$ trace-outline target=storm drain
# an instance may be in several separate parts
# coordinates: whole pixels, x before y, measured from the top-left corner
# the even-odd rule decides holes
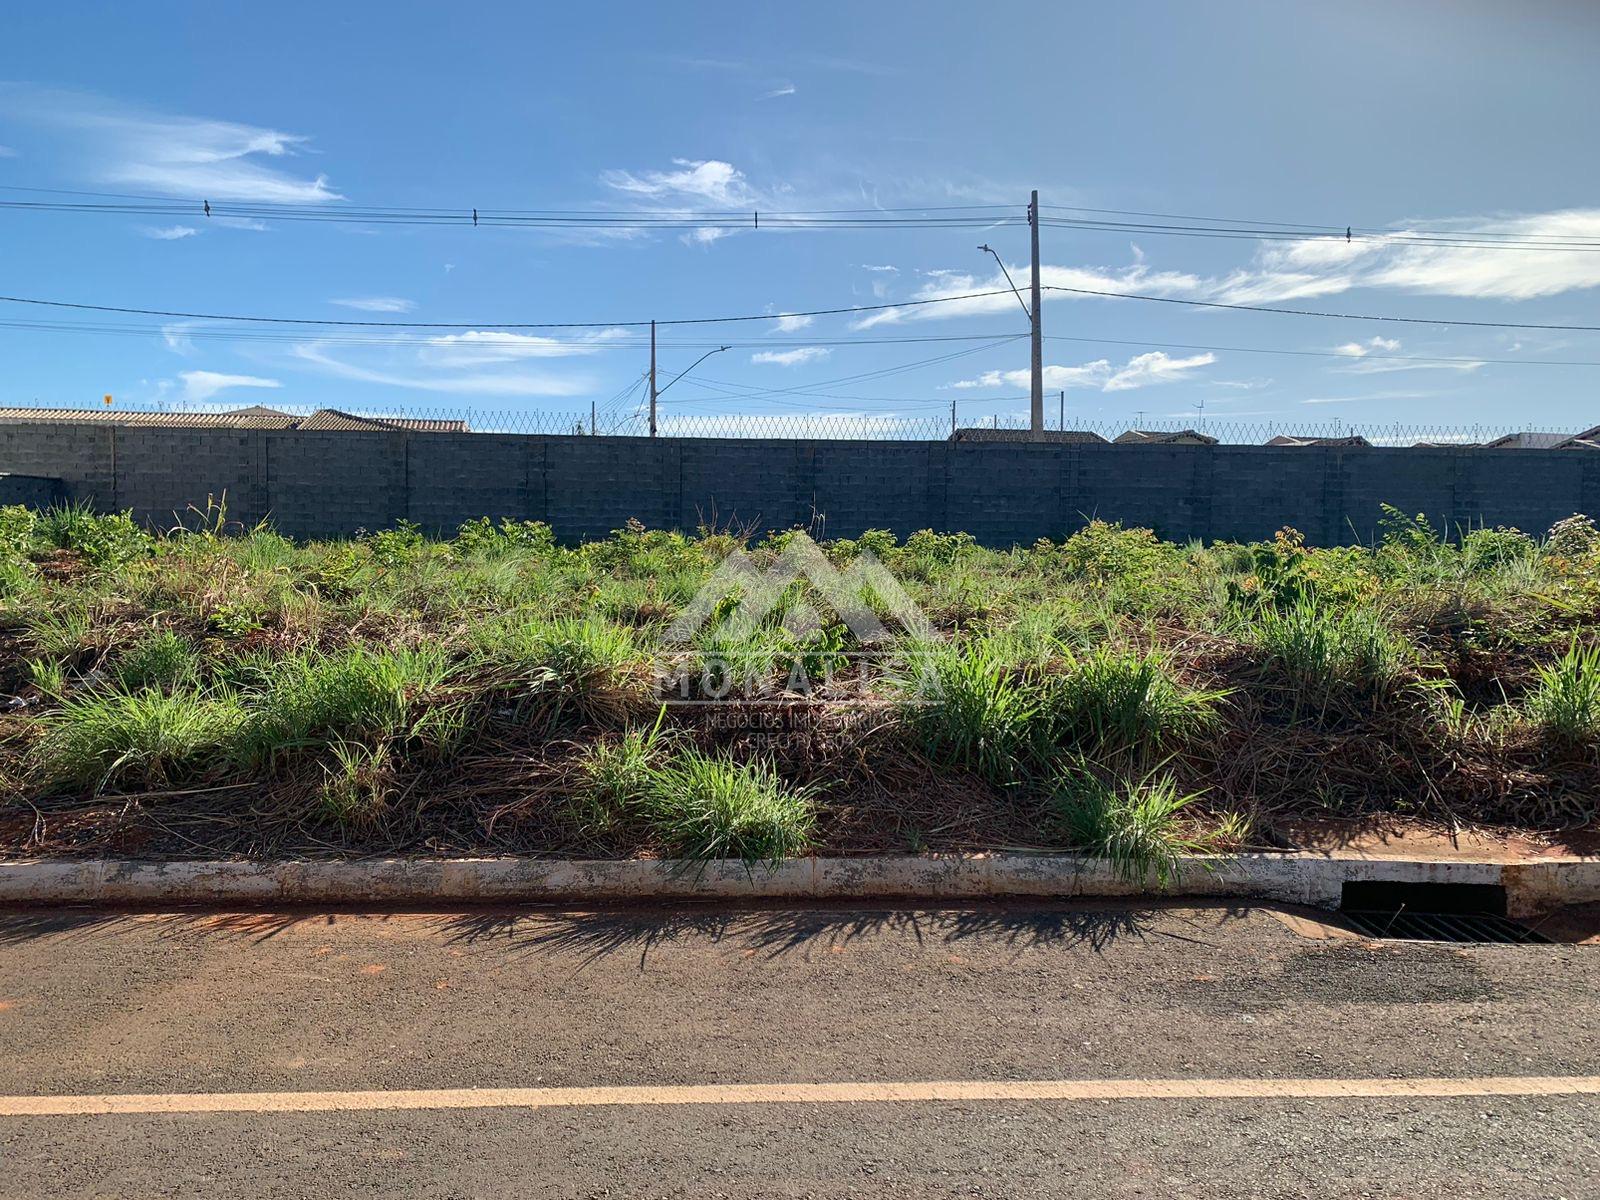
[[[1344,884],[1340,913],[1355,929],[1366,936],[1379,939],[1457,943],[1541,944],[1549,941],[1538,932],[1506,917],[1505,890],[1500,886],[1484,885],[1353,882]]]

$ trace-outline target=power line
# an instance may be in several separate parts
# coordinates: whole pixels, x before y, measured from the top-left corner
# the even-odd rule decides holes
[[[1049,285],[1043,285],[1043,290],[1108,298],[1137,300],[1206,308],[1294,315],[1331,319],[1358,320],[1395,323],[1570,332],[1600,332],[1600,326],[1530,323],[1495,322],[1459,319],[1425,318],[1308,310],[1166,297],[1143,294]]]
[[[92,304],[0,295],[0,302],[84,311],[160,317],[174,319],[345,328],[448,329],[475,330],[648,328],[652,322],[645,320],[591,322],[419,322],[285,317],[208,313]],[[1009,294],[1001,289],[948,296],[871,305],[860,305],[823,309],[702,318],[681,318],[658,320],[659,325],[717,324],[781,319],[786,318],[843,315],[938,304]]]
[[[937,228],[974,228],[1027,224],[1009,205],[937,205],[895,208],[821,209],[658,209],[634,210],[554,209],[491,209],[481,206],[422,208],[350,205],[219,202],[166,197],[12,188],[35,194],[92,197],[68,201],[35,199],[0,201],[0,210],[87,214],[375,224],[483,226],[565,229],[680,230],[703,228],[727,230]],[[1467,248],[1580,252],[1600,251],[1600,238],[1471,230],[1391,229],[1238,219],[1046,205],[1051,211],[1109,215],[1042,218],[1041,224],[1087,231],[1256,240],[1343,240]],[[1138,222],[1112,220],[1111,215],[1152,218]]]
[[[0,319],[0,329],[145,337],[168,336],[206,340],[297,343],[312,338],[324,345],[399,347],[428,344],[399,333],[388,336],[322,334],[306,331],[239,329],[201,325],[194,326],[109,323],[31,321]],[[701,340],[663,339],[659,344],[664,347],[701,349],[721,344],[740,349],[819,346],[832,348],[858,346],[985,341],[1000,340],[1012,334],[913,335],[909,336],[780,338],[767,337],[715,342]],[[545,340],[554,351],[601,352],[647,348],[649,340],[630,335],[617,338],[562,341],[554,338]]]

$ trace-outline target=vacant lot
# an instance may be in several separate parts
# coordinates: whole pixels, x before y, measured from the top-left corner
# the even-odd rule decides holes
[[[659,854],[767,859],[822,848],[845,851],[1079,846],[1159,875],[1190,848],[1278,844],[1287,817],[1384,814],[1549,831],[1593,822],[1600,785],[1600,538],[1581,516],[1537,537],[1498,528],[1441,536],[1424,519],[1391,512],[1380,546],[1309,549],[1292,529],[1262,544],[1173,545],[1146,531],[1096,523],[1059,541],[993,553],[960,534],[868,535],[811,550],[802,535],[620,530],[607,540],[562,548],[541,524],[476,522],[437,542],[406,526],[346,541],[296,544],[266,528],[240,529],[215,510],[155,537],[118,515],[0,509],[0,788],[0,843],[8,853],[250,854],[492,850],[581,856]],[[806,556],[846,573],[845,583],[783,574]],[[753,568],[740,577],[724,562],[737,549]]]

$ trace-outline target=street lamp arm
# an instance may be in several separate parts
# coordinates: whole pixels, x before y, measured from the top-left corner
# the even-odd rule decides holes
[[[979,245],[978,249],[989,253],[994,257],[1002,272],[1022,307],[1025,314],[1032,320],[1032,314],[1027,304],[1023,299],[1000,256],[988,244]]]
[[[721,346],[715,349],[708,351],[683,371],[677,374],[664,386],[657,390],[656,395],[658,396],[689,373],[697,366],[707,358],[715,354],[728,350],[730,346]]]

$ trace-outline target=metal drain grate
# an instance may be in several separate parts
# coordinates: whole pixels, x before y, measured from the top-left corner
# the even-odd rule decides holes
[[[1502,916],[1479,913],[1432,913],[1412,911],[1343,910],[1342,914],[1360,933],[1377,939],[1462,943],[1547,944],[1549,940],[1533,930]]]

